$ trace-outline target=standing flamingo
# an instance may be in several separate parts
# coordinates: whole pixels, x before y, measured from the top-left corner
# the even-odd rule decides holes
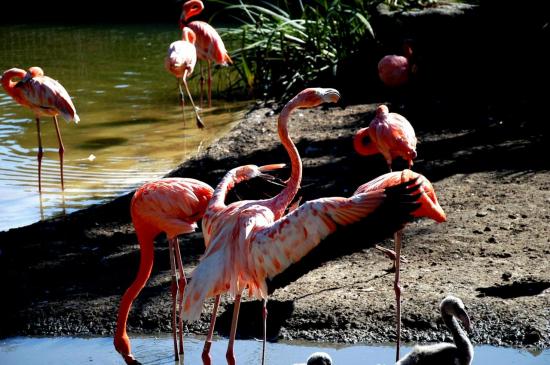
[[[405,42],[404,47],[404,56],[396,55],[386,55],[378,62],[378,73],[381,80],[386,86],[393,87],[402,86],[408,82],[410,74],[416,72],[416,67],[410,64],[413,52],[409,42]]]
[[[179,340],[180,348],[179,353],[183,355],[183,328],[181,318],[181,306],[186,280],[183,270],[177,235],[193,232],[196,228],[196,223],[203,215],[208,202],[212,196],[213,190],[210,186],[198,180],[186,178],[166,178],[144,184],[136,191],[131,201],[131,214],[140,247],[140,266],[135,280],[123,295],[119,309],[116,330],[114,338],[114,345],[116,349],[123,357],[127,364],[139,364],[131,352],[130,341],[126,331],[127,320],[131,305],[145,285],[151,273],[154,256],[153,246],[155,237],[162,232],[166,233],[169,245],[170,262],[172,277],[172,327],[175,357],[178,362],[178,346],[176,337],[176,316],[179,315]],[[180,303],[180,310],[176,311],[176,296]]]
[[[155,237],[163,231],[168,238],[172,279],[172,327],[174,344],[175,360],[179,359],[178,353],[183,355],[183,331],[182,312],[183,294],[187,283],[183,269],[178,239],[177,235],[193,232],[196,228],[196,222],[202,218],[208,202],[213,194],[213,189],[208,185],[198,180],[187,178],[163,178],[143,185],[134,194],[131,204],[131,215],[140,246],[141,258],[137,277],[122,297],[118,315],[117,326],[114,338],[115,349],[123,356],[127,364],[138,364],[131,352],[130,341],[126,331],[127,320],[130,308],[133,302],[145,285],[151,273],[154,258],[153,243]],[[252,175],[239,174],[240,179],[232,183],[232,187],[239,182],[247,180],[257,176],[266,176],[261,172],[284,166],[285,165],[268,165],[259,168],[260,173]],[[179,353],[178,347],[176,327],[179,333]],[[246,166],[235,169],[239,171],[246,169]],[[176,311],[176,296],[179,303]],[[176,326],[176,317],[179,321]]]
[[[407,169],[400,172],[390,172],[361,186],[356,190],[355,194],[365,193],[412,180],[421,176],[421,190],[422,194],[419,200],[421,204],[420,208],[412,214],[415,217],[427,217],[434,220],[439,223],[446,221],[446,216],[439,204],[431,183],[426,178],[410,170]],[[399,358],[400,352],[401,314],[401,296],[400,275],[400,257],[402,233],[402,228],[394,234],[395,254],[394,267],[395,265],[395,274],[394,287],[396,298],[396,362]]]
[[[286,104],[278,118],[278,132],[282,143],[290,157],[291,165],[291,175],[285,188],[277,195],[271,199],[235,202],[227,207],[224,202],[226,193],[235,174],[234,170],[229,171],[218,185],[210,202],[203,220],[203,230],[208,247],[199,265],[195,268],[189,290],[185,295],[184,316],[190,321],[198,319],[205,297],[216,297],[215,308],[219,302],[219,295],[227,291],[235,297],[235,304],[229,342],[226,357],[230,365],[235,363],[233,348],[236,331],[236,327],[242,291],[248,286],[249,294],[263,299],[264,337],[264,344],[262,352],[262,364],[265,356],[266,308],[267,291],[264,284],[253,277],[252,272],[253,268],[247,247],[251,230],[256,225],[246,226],[246,220],[258,217],[266,217],[268,223],[280,218],[284,215],[286,209],[293,199],[299,188],[302,174],[302,166],[299,154],[289,135],[287,126],[290,113],[297,108],[310,108],[329,102],[336,102],[340,97],[338,91],[332,89],[310,88],[301,92]],[[205,347],[202,360],[206,364],[210,364],[209,349]],[[211,340],[211,332],[206,340]]]
[[[379,105],[376,111],[376,116],[371,122],[367,128],[360,129],[356,134],[353,141],[355,150],[362,155],[369,155],[379,153],[383,154],[391,173],[392,169],[392,162],[398,155],[408,162],[409,169],[413,164],[413,159],[417,157],[416,148],[417,140],[412,125],[402,116],[396,113],[389,113],[388,108],[384,105]],[[400,268],[401,256],[400,258],[402,231],[395,232],[394,243],[395,251],[388,250],[377,245],[376,248],[388,254],[393,260],[393,267],[395,274],[394,289],[396,293],[396,299],[397,303],[396,310],[396,318],[397,322],[396,327],[397,338],[396,345],[396,358],[399,358],[401,321],[400,323],[401,311],[401,288],[399,284]]]
[[[196,121],[197,127],[201,129],[205,127],[199,115],[188,87],[187,79],[193,71],[196,63],[197,57],[195,46],[194,46],[196,39],[195,33],[189,28],[185,27],[183,30],[182,40],[173,42],[168,49],[168,53],[165,59],[165,68],[177,78],[182,102],[182,109],[184,106],[184,95],[181,87],[180,78],[183,83],[188,94],[196,116]]]
[[[386,105],[381,105],[377,107],[376,116],[369,125],[369,127],[360,129],[355,135],[353,141],[354,147],[357,153],[364,156],[381,153],[384,157],[387,163],[389,170],[392,171],[392,162],[397,156],[401,157],[408,162],[409,169],[413,164],[413,159],[417,157],[416,149],[417,139],[412,125],[402,115],[395,113],[390,113]]]
[[[41,165],[43,154],[42,142],[40,128],[40,117],[45,116],[52,116],[54,121],[59,146],[60,170],[62,191],[64,188],[63,163],[64,150],[65,151],[57,119],[57,115],[61,115],[66,121],[78,123],[80,119],[76,112],[74,105],[66,89],[57,81],[45,75],[41,68],[36,66],[29,68],[28,73],[21,69],[15,68],[10,69],[4,72],[1,79],[2,86],[9,95],[18,103],[31,109],[35,114],[39,145],[37,157],[38,161],[38,182],[39,192],[41,192]],[[14,81],[14,79],[19,79],[19,81]]]
[[[182,13],[180,19],[180,28],[188,27],[192,29],[196,35],[195,47],[196,47],[199,60],[206,60],[208,69],[208,106],[211,107],[211,61],[224,66],[233,63],[220,36],[214,28],[207,23],[202,21],[194,21],[188,22],[190,18],[201,13],[204,8],[202,1],[198,0],[189,0],[182,5]],[[202,67],[200,64],[200,71],[201,75],[200,82],[200,104],[202,108],[204,81]]]

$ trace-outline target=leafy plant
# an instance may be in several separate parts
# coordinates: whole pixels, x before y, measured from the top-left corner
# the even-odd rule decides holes
[[[242,84],[251,96],[266,98],[274,96],[281,97],[288,97],[298,90],[320,80],[337,76],[342,61],[353,55],[362,44],[374,38],[374,32],[370,24],[366,6],[380,1],[311,0],[306,5],[301,1],[294,2],[280,1],[277,5],[267,2],[245,3],[241,0],[237,5],[224,1],[216,1],[225,4],[224,14],[230,14],[240,23],[238,27],[228,29],[223,35],[224,39],[237,48],[230,51]]]

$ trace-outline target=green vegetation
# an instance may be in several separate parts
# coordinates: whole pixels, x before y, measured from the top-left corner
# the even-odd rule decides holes
[[[341,0],[279,1],[246,3],[241,0],[237,3],[221,0],[211,0],[225,6],[222,16],[234,18],[238,23],[236,27],[223,31],[222,36],[235,63],[234,71],[238,74],[230,75],[227,82],[230,92],[244,89],[249,97],[266,99],[271,97],[286,98],[306,86],[320,83],[338,76],[344,61],[348,60],[361,49],[367,49],[374,44],[375,33],[369,21],[369,12],[380,3],[385,3],[393,9],[401,9],[426,6],[437,0]]]

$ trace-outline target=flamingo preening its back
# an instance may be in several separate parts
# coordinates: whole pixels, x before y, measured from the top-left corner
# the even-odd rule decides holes
[[[165,68],[177,78],[182,104],[182,109],[184,106],[184,95],[181,89],[181,83],[183,83],[188,95],[195,113],[197,127],[201,129],[205,127],[199,115],[188,87],[187,79],[192,73],[196,64],[197,56],[195,46],[194,46],[196,39],[195,33],[189,28],[184,28],[182,31],[182,40],[173,42],[169,47],[167,55],[165,59]]]
[[[40,193],[41,191],[41,165],[43,153],[40,125],[40,117],[45,116],[52,116],[54,121],[59,147],[61,185],[64,190],[63,162],[65,151],[57,118],[59,114],[67,121],[73,121],[77,124],[80,120],[70,96],[63,86],[57,81],[45,75],[43,71],[40,67],[30,67],[27,73],[23,69],[13,68],[4,72],[1,79],[2,86],[8,94],[18,103],[31,109],[35,114],[39,145],[37,157],[38,163],[38,183]]]
[[[197,55],[199,60],[206,60],[208,69],[208,106],[211,107],[211,63],[214,62],[224,66],[233,63],[218,32],[210,25],[203,21],[189,21],[189,19],[201,13],[204,8],[204,4],[199,0],[189,0],[184,3],[182,7],[182,13],[180,19],[180,28],[188,27],[193,30],[196,35],[196,39],[195,46],[197,50]],[[202,107],[204,81],[202,67],[200,66],[201,77],[200,82],[200,104]]]

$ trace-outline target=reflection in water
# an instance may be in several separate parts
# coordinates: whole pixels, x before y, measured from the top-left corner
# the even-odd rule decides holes
[[[94,364],[124,364],[123,360],[114,349],[111,338],[29,338],[19,337],[0,340],[0,363],[5,365],[16,364],[56,364],[56,365],[89,363]],[[339,344],[304,342],[294,342],[267,343],[266,363],[272,365],[290,365],[304,362],[311,353],[318,351],[325,351],[332,357],[335,365],[362,365],[366,364],[389,365],[393,364],[394,346],[370,346],[360,345],[346,346]],[[550,349],[533,355],[525,350],[487,346],[476,346],[472,365],[498,364],[503,365],[546,365],[550,363]],[[175,364],[173,360],[173,344],[170,337],[132,337],[133,352],[137,359],[144,364]],[[261,342],[249,340],[238,340],[235,344],[236,355],[240,364],[258,364],[261,353]],[[185,337],[185,364],[201,364],[202,340],[192,337]],[[211,353],[214,363],[225,363],[226,339],[216,339],[213,344]],[[403,347],[404,353],[409,351],[411,347]]]
[[[173,77],[164,69],[163,61],[168,45],[181,36],[177,25],[155,25],[93,26],[0,26],[0,72],[13,67],[27,69],[32,66],[41,66],[46,74],[62,83],[72,97],[81,121],[78,125],[60,122],[65,144],[65,193],[61,193],[57,141],[51,118],[45,118],[41,125],[44,150],[42,166],[42,198],[38,195],[37,178],[37,138],[33,112],[18,105],[0,88],[0,217],[0,230],[20,226],[96,204],[129,191],[148,180],[160,177],[228,130],[247,104],[214,101],[214,108],[201,110],[202,117],[208,128],[200,132],[195,126],[191,108],[186,105],[187,122],[183,123],[178,89]],[[192,81],[190,85],[194,94],[198,93],[198,82]]]

